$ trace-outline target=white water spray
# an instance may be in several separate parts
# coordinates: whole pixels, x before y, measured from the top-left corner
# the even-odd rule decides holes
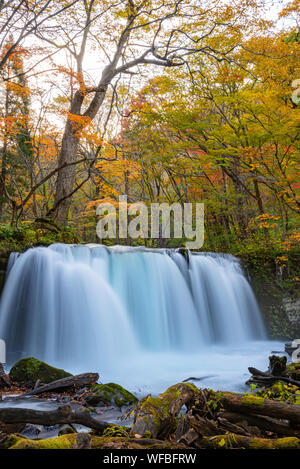
[[[21,357],[32,356],[73,371],[99,371],[101,375],[122,383],[149,384],[158,379],[157,375],[171,370],[170,378],[178,372],[178,379],[185,378],[180,373],[188,374],[189,364],[193,361],[192,369],[196,371],[196,356],[200,374],[202,358],[210,353],[229,350],[265,338],[264,328],[255,298],[237,260],[231,256],[203,254],[189,256],[189,263],[179,252],[159,250],[154,251],[137,248],[107,248],[103,246],[71,246],[55,244],[47,248],[34,248],[17,257],[12,255],[8,274],[0,305],[0,337],[6,341],[8,360],[12,363]]]

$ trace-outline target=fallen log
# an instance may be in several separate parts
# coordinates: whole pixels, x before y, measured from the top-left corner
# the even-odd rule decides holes
[[[224,418],[231,422],[235,424],[243,425],[245,421],[248,426],[252,426],[257,427],[261,430],[271,432],[281,436],[294,436],[300,439],[300,429],[295,429],[289,426],[288,421],[285,425],[282,421],[279,422],[278,420],[256,415],[250,415],[242,414],[234,412],[223,411],[218,413],[217,416],[218,417]]]
[[[60,424],[80,424],[97,431],[102,432],[111,425],[106,422],[100,421],[92,417],[89,411],[85,408],[76,409],[72,410],[71,406],[65,405],[51,411],[44,411],[22,408],[4,408],[0,409],[0,422],[7,424],[29,423],[34,424],[49,426]]]
[[[231,433],[228,434],[220,435],[213,437],[205,437],[197,441],[197,447],[205,449],[233,449],[237,448],[244,449],[300,449],[300,439],[293,437],[289,437],[277,439],[270,439],[254,437],[249,437]]]
[[[218,422],[198,416],[195,416],[191,415],[193,416],[188,416],[188,424],[189,428],[194,430],[196,431],[198,435],[204,436],[212,436],[216,435],[220,433],[220,429],[218,427]]]
[[[236,434],[247,436],[251,436],[251,432],[247,431],[246,429],[239,425],[237,425],[231,422],[223,416],[222,417],[218,417],[217,421],[218,421],[220,428],[221,429],[227,432],[234,433],[238,433]]]
[[[221,397],[218,396],[219,405],[228,410],[244,414],[253,414],[273,417],[278,419],[282,419],[299,424],[300,422],[300,406],[296,405],[283,403],[278,401],[265,399],[261,397],[253,395],[245,395],[234,393],[222,393]]]
[[[90,385],[96,383],[100,376],[96,373],[85,373],[80,375],[71,376],[57,380],[45,385],[38,387],[27,393],[21,396],[30,396],[40,394],[46,392],[78,386],[82,387]]]
[[[44,449],[48,450],[53,449],[107,449],[111,451],[115,449],[187,449],[183,444],[175,443],[153,439],[140,439],[121,437],[116,437],[96,436],[85,433],[78,433],[76,434],[69,434],[57,437],[45,439],[35,440],[28,439],[19,435],[0,435],[0,449],[11,449],[15,450],[24,449]]]
[[[145,436],[153,438],[165,438],[173,431],[175,431],[177,424],[176,419],[183,405],[188,405],[199,391],[192,383],[180,383],[170,387],[162,394],[157,397],[148,396],[140,401],[135,412],[134,423],[131,431],[131,435],[136,435]]]

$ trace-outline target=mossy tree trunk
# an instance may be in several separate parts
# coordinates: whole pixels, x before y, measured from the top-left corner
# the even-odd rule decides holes
[[[189,405],[195,396],[199,391],[193,384],[187,383],[180,383],[170,387],[162,394],[157,397],[148,396],[139,403],[135,414],[134,423],[131,434],[133,435],[137,434],[141,436],[152,438],[163,438],[168,436],[173,431],[175,431],[177,422],[176,419],[183,405]]]
[[[222,393],[222,397],[218,399],[220,404],[226,409],[234,412],[238,412],[244,414],[254,414],[261,415],[288,420],[296,424],[300,424],[300,406],[298,405],[288,404],[273,400],[264,399],[264,398],[252,395],[244,395],[232,393]]]
[[[294,437],[290,437],[275,439],[271,439],[252,437],[248,437],[231,433],[231,434],[218,435],[214,437],[205,437],[200,440],[198,447],[205,449],[238,449],[236,448],[245,449],[300,449],[300,440]]]
[[[0,409],[0,422],[7,424],[29,423],[34,424],[50,426],[61,424],[72,424],[77,423],[93,429],[99,432],[102,432],[111,425],[108,423],[94,419],[90,414],[90,413],[87,409],[83,408],[72,410],[69,405],[65,405],[58,408],[58,409],[50,411],[44,411],[13,407],[15,408],[4,408]]]

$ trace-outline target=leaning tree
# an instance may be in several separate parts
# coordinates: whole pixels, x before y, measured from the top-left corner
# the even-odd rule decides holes
[[[64,224],[67,219],[72,197],[81,185],[75,185],[76,163],[82,132],[99,114],[104,108],[104,103],[110,87],[114,87],[119,77],[129,75],[137,77],[145,65],[152,71],[155,67],[175,67],[186,66],[189,71],[189,57],[193,54],[199,54],[198,69],[208,56],[220,61],[234,61],[232,53],[240,46],[243,35],[253,32],[252,28],[261,12],[262,4],[255,1],[241,0],[234,6],[215,0],[211,1],[205,0],[122,0],[113,2],[105,0],[80,0],[77,4],[61,14],[59,32],[49,33],[46,28],[37,32],[39,39],[48,42],[49,46],[67,51],[71,56],[75,65],[73,73],[77,87],[74,91],[74,80],[64,131],[58,163],[58,170],[54,203],[49,213],[59,224]],[[87,59],[91,54],[102,62],[102,67],[96,82],[91,80],[88,72]],[[97,159],[92,158],[88,165],[88,172]]]

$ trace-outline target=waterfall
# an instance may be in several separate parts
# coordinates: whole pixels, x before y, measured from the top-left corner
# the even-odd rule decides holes
[[[178,252],[174,251],[91,245],[82,246],[55,244],[47,248],[43,247],[33,248],[18,256],[12,254],[10,266],[0,304],[0,337],[6,341],[9,362],[13,363],[22,356],[33,356],[68,369],[82,371],[103,370],[107,375],[117,377],[129,372],[129,362],[133,370],[141,368],[150,373],[151,367],[159,366],[160,357],[168,357],[168,367],[175,368],[177,358],[201,356],[213,347],[235,347],[252,341],[265,339],[265,331],[254,295],[237,259],[232,256],[215,254],[189,254],[188,260]]]

